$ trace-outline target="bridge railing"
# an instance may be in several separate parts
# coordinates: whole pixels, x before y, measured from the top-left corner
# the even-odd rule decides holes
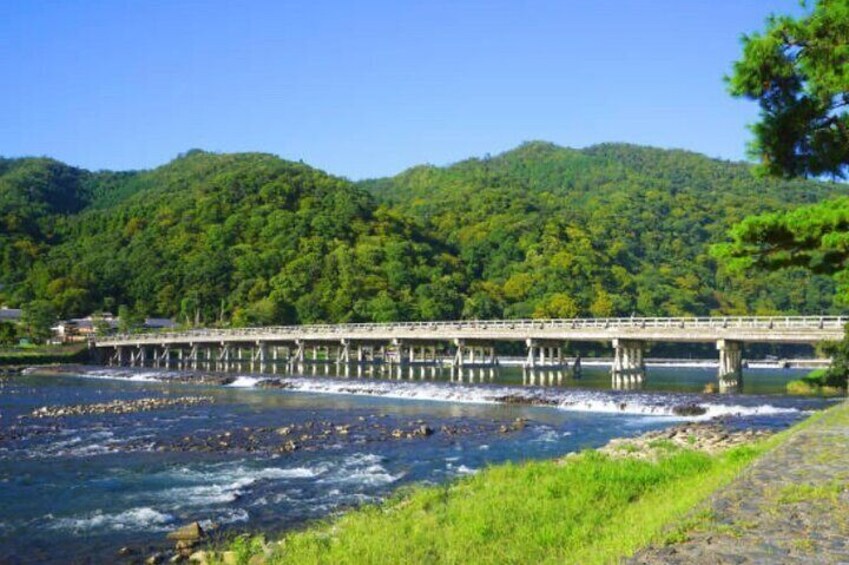
[[[218,337],[231,339],[240,337],[281,336],[297,336],[307,334],[337,335],[341,338],[345,335],[388,331],[397,333],[398,337],[409,334],[444,331],[469,330],[523,330],[660,329],[761,329],[765,330],[842,329],[849,321],[849,317],[841,316],[761,316],[757,317],[644,317],[608,318],[532,319],[494,320],[468,320],[446,321],[293,325],[219,329],[215,328],[201,328],[175,332],[171,330],[142,332],[130,334],[115,334],[94,340],[111,342],[157,339],[164,341],[194,337],[203,338]]]

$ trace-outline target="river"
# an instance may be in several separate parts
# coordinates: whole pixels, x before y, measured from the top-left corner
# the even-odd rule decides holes
[[[81,369],[72,374],[28,374],[0,380],[0,563],[97,563],[118,561],[117,550],[126,546],[138,556],[165,546],[165,533],[195,519],[222,532],[240,530],[280,532],[382,498],[407,483],[441,483],[505,461],[557,457],[576,450],[600,446],[613,437],[634,435],[691,419],[723,418],[730,426],[782,428],[829,403],[824,399],[791,397],[783,393],[785,383],[806,371],[767,369],[747,370],[742,393],[702,395],[705,384],[715,381],[715,368],[651,368],[645,385],[634,391],[611,390],[609,374],[602,368],[586,368],[580,381],[552,372],[530,376],[515,367],[451,377],[447,372],[418,367],[412,374],[350,373],[348,377],[297,375],[284,376],[276,388],[257,388],[262,378],[244,373],[228,386],[185,384],[176,371]],[[97,404],[115,400],[178,399],[184,396],[203,396],[203,402],[140,412],[33,418],[32,412],[42,407]],[[681,416],[682,408],[698,408],[699,415]]]

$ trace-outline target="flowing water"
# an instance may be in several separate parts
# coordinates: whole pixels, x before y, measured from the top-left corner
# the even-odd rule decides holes
[[[382,498],[405,483],[440,483],[503,461],[555,457],[580,449],[600,446],[613,437],[632,435],[682,422],[682,406],[690,419],[724,418],[731,426],[783,428],[828,401],[783,395],[784,384],[805,371],[747,370],[742,393],[702,395],[705,384],[715,381],[715,368],[653,368],[640,390],[611,390],[609,374],[602,368],[586,368],[580,381],[553,370],[530,375],[514,368],[468,370],[462,375],[420,366],[402,374],[369,368],[334,376],[335,368],[317,366],[297,375],[275,376],[277,389],[256,387],[265,377],[243,373],[228,386],[185,384],[177,371],[81,369],[76,374],[16,376],[0,381],[0,563],[96,563],[117,561],[117,550],[126,545],[140,554],[165,545],[165,532],[193,520],[225,530],[280,531]],[[139,412],[33,418],[36,408],[150,398],[175,398],[200,395],[206,397],[202,403]]]

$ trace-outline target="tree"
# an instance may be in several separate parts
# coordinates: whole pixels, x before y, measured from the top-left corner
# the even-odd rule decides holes
[[[17,342],[18,336],[18,332],[15,324],[8,322],[0,322],[0,346],[12,346]]]
[[[743,57],[734,64],[733,74],[727,78],[731,95],[759,101],[761,110],[760,121],[751,127],[755,137],[749,148],[751,155],[760,160],[760,172],[785,178],[828,175],[844,179],[849,171],[849,46],[849,4],[844,0],[819,0],[803,17],[796,19],[786,16],[770,16],[765,32],[742,36]]]
[[[44,343],[52,336],[52,332],[51,328],[56,320],[56,314],[51,303],[45,300],[36,300],[27,304],[22,313],[22,325],[27,336],[35,343]]]
[[[533,318],[571,318],[576,317],[579,313],[579,307],[573,298],[566,294],[562,293],[557,293],[550,296],[545,300],[539,304],[533,313]]]
[[[837,302],[849,305],[849,198],[844,197],[794,209],[790,211],[749,216],[730,230],[731,242],[717,245],[712,248],[712,253],[729,271],[740,273],[751,269],[774,270],[797,266],[814,272],[833,276],[838,284]]]
[[[134,331],[141,327],[144,323],[144,316],[124,305],[121,305],[118,310],[118,330],[123,333],[129,333]]]

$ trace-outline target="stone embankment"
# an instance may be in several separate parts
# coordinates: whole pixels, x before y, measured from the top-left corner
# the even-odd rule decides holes
[[[213,398],[208,396],[183,396],[175,398],[144,398],[132,400],[115,400],[105,403],[85,404],[61,406],[44,406],[32,411],[30,416],[34,418],[53,418],[71,416],[111,414],[124,414],[136,412],[142,412],[177,407],[184,407],[213,402]]]
[[[791,432],[791,436],[763,456],[727,487],[717,492],[700,508],[668,535],[666,543],[639,552],[629,563],[641,565],[686,564],[798,563],[821,564],[849,563],[849,404],[844,402]]]

